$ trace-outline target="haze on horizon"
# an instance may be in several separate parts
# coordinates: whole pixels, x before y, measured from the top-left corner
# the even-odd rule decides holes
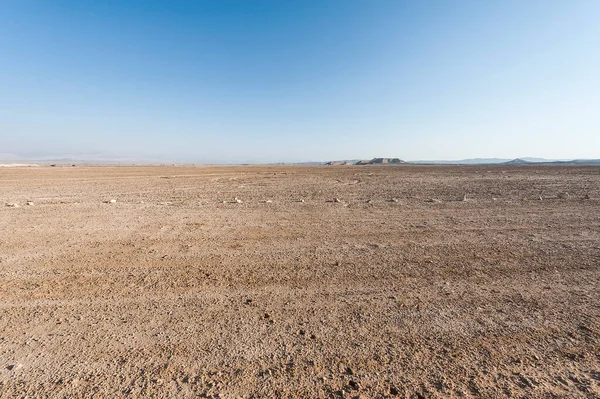
[[[368,1],[346,0],[285,2],[273,1],[108,1],[7,1],[0,4],[0,154],[17,157],[62,157],[93,156],[120,159],[161,159],[184,162],[286,162],[399,157],[407,160],[438,159],[542,157],[555,159],[600,158],[600,23],[600,2],[595,0],[467,1]]]

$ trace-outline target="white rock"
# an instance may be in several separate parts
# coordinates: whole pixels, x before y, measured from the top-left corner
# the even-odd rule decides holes
[[[33,206],[34,204],[35,203],[31,201],[27,201],[26,204],[29,206]]]
[[[112,199],[108,202],[111,203],[115,203],[118,201],[116,199]]]
[[[20,206],[19,204],[13,203],[6,203],[5,205],[8,207],[19,208]]]

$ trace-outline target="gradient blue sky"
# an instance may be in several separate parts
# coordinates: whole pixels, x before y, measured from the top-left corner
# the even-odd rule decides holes
[[[283,1],[143,1],[107,0],[102,1],[0,0],[0,154],[36,157],[53,156],[147,158],[189,162],[253,162],[312,161],[393,156],[409,160],[490,157],[600,158],[600,0],[400,1],[356,0]]]

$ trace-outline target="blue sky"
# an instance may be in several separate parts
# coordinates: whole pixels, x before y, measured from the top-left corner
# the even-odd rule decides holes
[[[409,160],[490,157],[600,158],[600,0],[407,1],[327,0],[311,1],[136,1],[116,0],[94,1],[6,1],[0,1],[0,157],[113,157],[121,159],[155,159],[186,162],[244,162],[319,161],[390,156]]]

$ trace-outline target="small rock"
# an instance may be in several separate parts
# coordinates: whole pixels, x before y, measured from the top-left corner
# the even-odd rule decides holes
[[[306,201],[303,199],[298,200],[297,202],[303,203]]]
[[[236,197],[235,196],[234,201],[239,204],[243,203],[243,201]]]
[[[561,199],[567,199],[569,198],[569,194],[566,192],[559,192],[557,195],[558,198]]]
[[[20,206],[19,204],[13,203],[6,203],[5,205],[8,207],[19,208]]]
[[[267,203],[272,203],[272,201],[270,200],[267,200],[263,202]]]
[[[31,206],[35,205],[33,204],[35,203],[31,201],[27,201],[26,204],[26,205]]]
[[[297,334],[304,336],[306,333],[304,329],[301,329],[297,331]]]
[[[396,198],[391,198],[390,202],[398,203],[400,201]]]
[[[333,201],[335,203],[341,203],[341,200],[338,198],[334,198]]]
[[[585,200],[589,200],[591,199],[589,195],[590,194],[587,194],[583,196],[583,199]]]
[[[20,364],[12,364],[7,366],[6,369],[8,369],[10,371],[14,371],[18,370],[23,367],[23,365],[19,363]]]

